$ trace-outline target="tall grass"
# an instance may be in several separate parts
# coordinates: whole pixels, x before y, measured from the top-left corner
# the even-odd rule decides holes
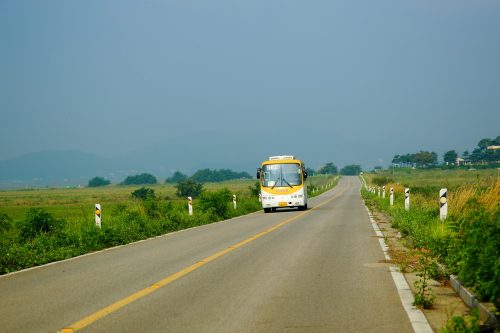
[[[423,185],[417,180],[404,177],[405,181],[415,185],[411,188],[409,213],[404,208],[404,189],[407,185],[399,184],[397,176],[394,183],[387,184],[386,188],[394,187],[396,193],[394,206],[390,206],[387,197],[385,200],[363,189],[362,194],[367,204],[390,215],[392,226],[399,229],[401,233],[415,249],[426,249],[430,251],[437,261],[446,266],[449,272],[458,276],[464,284],[475,290],[482,300],[491,301],[500,309],[500,180],[462,184],[454,182],[448,192],[448,218],[441,222],[439,218],[438,185],[443,179],[435,179],[434,184],[429,181],[433,177],[439,177],[441,173],[432,171],[425,178],[421,172],[417,176],[426,179]],[[373,175],[367,179],[373,179]]]

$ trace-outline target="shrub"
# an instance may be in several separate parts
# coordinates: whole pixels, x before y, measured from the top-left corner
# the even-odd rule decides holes
[[[199,200],[199,206],[203,211],[210,212],[217,217],[222,218],[226,218],[229,210],[229,204],[231,200],[232,196],[228,189],[224,189],[214,192],[203,192]]]
[[[186,180],[180,182],[175,186],[177,190],[176,194],[180,197],[186,197],[190,196],[194,198],[195,197],[197,197],[202,193],[203,189],[203,184],[195,182],[196,181],[190,180]]]
[[[142,187],[136,190],[131,193],[132,197],[138,199],[143,200],[150,199],[154,199],[155,197],[155,192],[153,189],[149,188]]]
[[[479,317],[477,310],[473,310],[472,315],[467,318],[456,316],[452,317],[441,330],[440,333],[476,333],[480,332]]]
[[[0,233],[6,232],[7,231],[11,229],[12,225],[12,220],[8,215],[4,213],[0,213]]]
[[[500,207],[492,212],[487,212],[483,209],[474,212],[468,215],[463,219],[462,224],[463,236],[457,239],[456,249],[460,249],[458,257],[459,278],[465,283],[470,286],[474,286],[482,300],[493,301],[499,309],[500,307],[500,241]]]
[[[31,208],[27,211],[25,219],[20,226],[21,236],[28,239],[33,238],[37,235],[41,233],[47,233],[61,228],[63,224],[63,220],[56,219],[51,214],[40,208]]]
[[[258,181],[256,182],[255,182],[253,186],[250,186],[248,187],[252,196],[257,197],[258,197],[261,192],[260,185]]]

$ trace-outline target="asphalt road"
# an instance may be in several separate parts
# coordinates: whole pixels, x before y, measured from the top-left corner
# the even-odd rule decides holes
[[[397,332],[413,332],[396,290],[387,265],[359,194],[360,184],[356,177],[343,177],[335,189],[311,200],[307,212],[285,211],[269,214],[259,212],[235,219],[192,229],[11,275],[0,277],[0,332],[57,332],[78,322],[79,332]],[[99,311],[113,304],[119,305],[106,310],[105,316]]]

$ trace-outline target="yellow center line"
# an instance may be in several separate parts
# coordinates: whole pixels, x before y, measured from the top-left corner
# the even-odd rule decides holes
[[[341,195],[344,191],[341,191],[327,200],[310,209],[281,222],[257,234],[235,244],[221,251],[211,255],[194,264],[187,267],[159,281],[154,283],[150,286],[136,292],[110,305],[105,307],[57,332],[61,333],[71,333],[82,329],[104,317],[137,300],[142,298],[163,287],[175,281],[212,261],[233,251],[253,241],[278,229],[291,222],[328,203]]]

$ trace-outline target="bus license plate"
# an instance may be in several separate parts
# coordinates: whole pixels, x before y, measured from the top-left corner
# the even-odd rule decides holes
[[[279,202],[279,206],[282,207],[286,207],[287,206],[287,202]]]

